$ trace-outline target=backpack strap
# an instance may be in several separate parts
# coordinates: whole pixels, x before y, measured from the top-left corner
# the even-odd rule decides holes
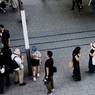
[[[12,59],[14,60],[17,56],[16,56]]]

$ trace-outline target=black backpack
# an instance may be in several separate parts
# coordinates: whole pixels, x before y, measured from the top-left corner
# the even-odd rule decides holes
[[[18,56],[15,56],[12,61],[11,64],[12,64],[12,68],[15,69],[20,67],[16,61],[14,59]]]

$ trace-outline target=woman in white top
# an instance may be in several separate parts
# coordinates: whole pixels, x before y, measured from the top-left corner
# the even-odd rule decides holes
[[[33,80],[36,81],[36,74],[38,78],[40,75],[39,74],[40,70],[41,58],[41,53],[38,51],[36,46],[33,46],[32,48],[32,52],[30,54],[32,66],[33,74]]]

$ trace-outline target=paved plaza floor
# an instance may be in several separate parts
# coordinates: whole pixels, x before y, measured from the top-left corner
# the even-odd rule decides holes
[[[21,22],[19,22],[20,20],[20,13],[19,9],[17,10],[12,10],[10,6],[8,5],[6,9],[6,12],[4,13],[0,11],[0,24],[4,24],[6,29],[10,30],[11,40],[11,47],[14,51],[15,48],[20,48],[22,53],[25,57],[25,61],[24,65],[25,69],[25,74],[24,78],[26,82],[26,86],[21,87],[18,85],[14,85],[14,75],[11,75],[11,85],[9,88],[5,87],[5,90],[4,95],[44,95],[47,91],[47,90],[42,80],[43,80],[44,76],[44,64],[46,59],[45,56],[47,50],[51,50],[53,53],[54,63],[58,70],[58,72],[54,74],[54,78],[55,90],[53,94],[54,95],[95,95],[95,75],[91,76],[85,72],[87,70],[88,66],[88,59],[89,61],[88,51],[90,48],[90,43],[95,43],[95,15],[90,13],[91,11],[91,6],[88,6],[88,4],[89,0],[83,0],[83,6],[84,6],[81,12],[81,14],[79,13],[77,8],[76,6],[74,11],[71,11],[72,4],[72,0],[22,0],[26,15],[27,26],[29,39],[30,50],[31,50],[31,46],[36,45],[39,51],[41,52],[42,56],[42,62],[41,67],[40,78],[37,78],[37,82],[33,82],[32,77],[28,76],[27,58],[26,57],[24,41],[22,26]],[[80,61],[81,76],[81,80],[82,81],[78,82],[73,81],[72,76],[73,69],[69,68],[68,64],[71,58],[72,53],[73,49],[77,46],[81,46],[81,51],[82,57]]]

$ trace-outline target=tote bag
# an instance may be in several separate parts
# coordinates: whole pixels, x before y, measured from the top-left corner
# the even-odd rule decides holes
[[[73,60],[70,60],[69,65],[70,68],[73,68]]]

